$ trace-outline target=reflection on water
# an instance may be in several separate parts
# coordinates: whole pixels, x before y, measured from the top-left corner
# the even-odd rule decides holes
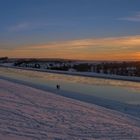
[[[61,84],[62,88],[65,90],[79,92],[85,94],[95,95],[101,97],[117,100],[133,104],[140,104],[140,83],[136,82],[123,81],[119,80],[115,80],[96,78],[90,77],[74,76],[62,74],[58,74],[42,72],[32,71],[18,69],[4,68],[0,68],[0,75],[5,75],[12,77],[30,81],[43,84],[46,84],[52,87],[58,83]]]

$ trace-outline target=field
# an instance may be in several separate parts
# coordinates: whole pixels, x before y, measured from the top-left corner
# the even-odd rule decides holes
[[[105,139],[109,140],[114,139],[132,139],[140,140],[140,119],[111,110],[95,105],[81,102],[76,100],[64,97],[47,92],[39,90],[26,86],[9,82],[5,80],[0,80],[0,139],[5,140],[44,140],[48,139],[55,140],[88,140],[99,139],[103,140]]]

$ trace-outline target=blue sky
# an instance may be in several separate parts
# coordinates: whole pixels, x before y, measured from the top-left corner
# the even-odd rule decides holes
[[[123,36],[134,36],[140,34],[140,0],[0,0],[0,49],[10,49],[16,47],[20,47],[24,45],[45,43],[70,40],[75,40],[93,38],[120,37]]]

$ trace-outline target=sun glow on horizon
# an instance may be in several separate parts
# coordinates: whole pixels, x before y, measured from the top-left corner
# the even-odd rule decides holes
[[[135,35],[137,36],[114,37],[104,38],[92,38],[86,39],[72,40],[62,41],[52,42],[40,44],[25,45],[21,45],[11,49],[7,49],[9,46],[5,49],[0,49],[0,56],[16,57],[21,58],[55,58],[74,59],[95,60],[140,60],[140,35]]]

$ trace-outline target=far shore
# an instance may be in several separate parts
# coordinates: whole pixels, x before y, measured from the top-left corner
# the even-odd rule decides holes
[[[42,69],[32,68],[18,67],[14,66],[10,66],[0,65],[0,67],[12,68],[16,69],[20,69],[34,71],[45,72],[52,73],[61,74],[72,75],[77,76],[92,77],[106,79],[118,80],[127,81],[136,82],[140,82],[140,77],[128,76],[112,75],[99,73],[89,72],[72,72],[66,71],[52,70]]]

